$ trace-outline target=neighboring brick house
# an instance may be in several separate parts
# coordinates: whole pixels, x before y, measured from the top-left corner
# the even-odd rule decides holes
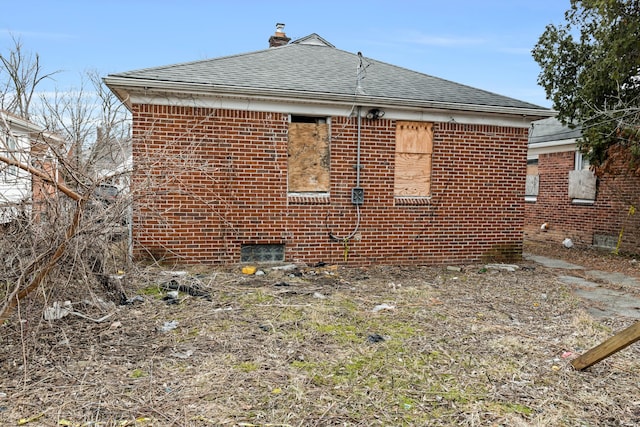
[[[635,214],[640,198],[640,178],[621,175],[604,175],[597,178],[578,149],[576,141],[581,137],[580,129],[571,129],[562,125],[555,117],[533,122],[529,144],[525,217],[525,235],[527,239],[560,243],[567,237],[578,246],[594,246],[636,253],[640,253],[640,244],[638,232],[640,224],[640,212]]]
[[[224,263],[268,261],[347,263],[356,265],[469,263],[485,259],[519,259],[523,243],[525,168],[529,123],[551,115],[549,109],[398,67],[338,49],[315,33],[291,43],[279,25],[268,49],[226,57],[108,75],[104,81],[133,113],[133,234],[135,255],[186,263]]]
[[[36,167],[42,171],[54,181],[58,179],[57,165],[54,158],[50,154],[50,143],[60,143],[57,137],[49,134],[41,127],[31,122],[6,111],[0,110],[0,155],[10,160],[17,161],[23,164]],[[0,224],[5,224],[10,222],[20,215],[30,216],[39,210],[39,205],[54,194],[53,187],[45,184],[43,180],[16,166],[0,162]]]

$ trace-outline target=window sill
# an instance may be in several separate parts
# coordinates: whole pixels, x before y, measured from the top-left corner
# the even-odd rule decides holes
[[[594,205],[595,201],[596,200],[584,199],[572,199],[572,204],[579,205],[584,205],[588,206],[590,205]]]
[[[329,193],[290,193],[287,195],[288,203],[294,205],[330,205],[330,197]]]
[[[537,196],[525,196],[524,201],[525,199],[525,202],[533,203],[537,202]]]
[[[396,206],[423,206],[431,204],[431,197],[397,197],[397,195],[394,199]]]

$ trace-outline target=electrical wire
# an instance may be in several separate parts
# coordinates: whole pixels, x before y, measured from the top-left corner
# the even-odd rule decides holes
[[[339,241],[346,242],[354,237],[357,233],[359,229],[361,218],[361,214],[359,205],[355,205],[356,207],[356,211],[357,215],[356,224],[353,230],[350,234],[345,237],[341,237],[334,234],[330,231],[328,232],[329,236],[334,240]],[[327,228],[329,227],[327,223]]]
[[[356,107],[358,94],[365,93],[361,86],[361,82],[366,76],[366,69],[372,64],[367,61],[366,67],[364,64],[364,59],[361,52],[358,52],[359,64],[358,62],[356,73],[356,87],[354,93],[354,102],[348,116],[349,120],[346,120],[341,131],[348,124]],[[359,204],[354,204],[356,208],[356,223],[354,229],[345,237],[341,237],[332,233],[330,230],[328,233],[330,238],[334,240],[343,242],[345,249],[345,261],[347,260],[348,252],[348,241],[354,237],[358,233],[361,220],[361,213]],[[361,106],[357,106],[357,154],[356,177],[356,187],[360,188],[360,159],[361,129]],[[328,212],[327,215],[327,229],[329,229],[328,220]]]

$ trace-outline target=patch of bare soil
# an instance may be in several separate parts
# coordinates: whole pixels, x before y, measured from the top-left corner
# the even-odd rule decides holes
[[[26,302],[11,322],[0,327],[0,421],[2,425],[53,426],[364,426],[378,425],[455,426],[576,426],[589,425],[634,426],[640,424],[640,346],[635,344],[582,372],[574,371],[569,361],[630,324],[630,319],[595,320],[586,313],[582,302],[548,270],[523,262],[515,272],[473,264],[456,269],[394,266],[363,268],[329,266],[276,270],[267,265],[259,266],[264,275],[243,275],[239,266],[193,270],[174,275],[167,269],[143,267],[128,273],[127,293],[131,298],[129,306],[101,306],[94,295],[74,295],[73,313],[56,320],[44,320],[35,303]],[[168,297],[177,289],[178,299]]]

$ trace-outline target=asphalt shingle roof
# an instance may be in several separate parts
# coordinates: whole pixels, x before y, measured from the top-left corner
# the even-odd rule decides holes
[[[218,91],[253,91],[265,93],[274,92],[286,97],[287,93],[317,98],[328,95],[344,97],[358,94],[400,104],[405,101],[422,102],[438,102],[458,104],[546,110],[542,107],[529,103],[396,66],[369,58],[362,58],[361,91],[357,91],[357,73],[361,59],[359,55],[335,48],[320,37],[314,34],[284,46],[236,55],[112,74],[105,79],[109,85],[114,78],[121,82],[125,80],[130,83],[143,82],[147,86],[156,84],[177,83]]]
[[[582,137],[581,126],[573,127],[574,128],[562,124],[559,120],[553,117],[532,122],[532,128],[529,134],[529,144],[534,144],[571,139],[576,139]]]

